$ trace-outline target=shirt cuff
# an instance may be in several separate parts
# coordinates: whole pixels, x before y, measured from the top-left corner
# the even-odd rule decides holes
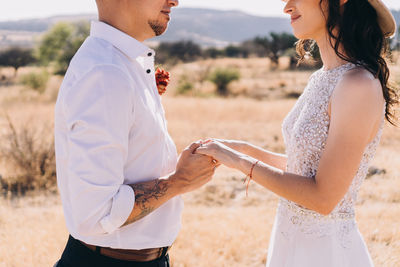
[[[100,224],[106,233],[112,233],[123,225],[126,221],[131,213],[134,206],[135,199],[135,195],[133,190],[130,186],[126,185],[121,185],[117,194],[113,197],[111,210],[109,214],[102,219],[101,218]]]

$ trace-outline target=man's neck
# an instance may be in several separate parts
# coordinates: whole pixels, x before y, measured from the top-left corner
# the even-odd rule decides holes
[[[115,28],[137,40],[140,42],[144,42],[144,41],[153,37],[155,36],[153,35],[152,35],[143,30],[143,27],[130,27],[131,24],[140,25],[135,23],[123,23],[123,22],[119,20],[115,20],[100,16],[99,17],[99,21],[100,21],[109,25]],[[151,26],[146,26],[149,27]]]

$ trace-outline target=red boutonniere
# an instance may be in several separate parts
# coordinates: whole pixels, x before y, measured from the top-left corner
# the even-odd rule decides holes
[[[170,81],[170,73],[161,68],[157,68],[156,73],[155,71],[156,83],[158,90],[160,96],[166,92],[166,88],[168,85]]]

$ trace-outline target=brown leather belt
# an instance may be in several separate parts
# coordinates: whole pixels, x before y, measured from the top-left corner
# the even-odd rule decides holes
[[[170,247],[157,248],[143,249],[139,250],[123,249],[116,249],[105,247],[100,247],[84,243],[84,242],[80,241],[82,244],[91,250],[105,256],[120,260],[129,261],[145,262],[150,261],[156,260],[162,256],[167,254],[167,252]]]

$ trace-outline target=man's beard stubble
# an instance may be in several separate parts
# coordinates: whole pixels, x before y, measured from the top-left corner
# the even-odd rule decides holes
[[[154,20],[150,20],[148,23],[151,28],[155,34],[155,36],[159,36],[163,34],[165,32],[166,28],[166,26],[162,24],[158,21]]]

